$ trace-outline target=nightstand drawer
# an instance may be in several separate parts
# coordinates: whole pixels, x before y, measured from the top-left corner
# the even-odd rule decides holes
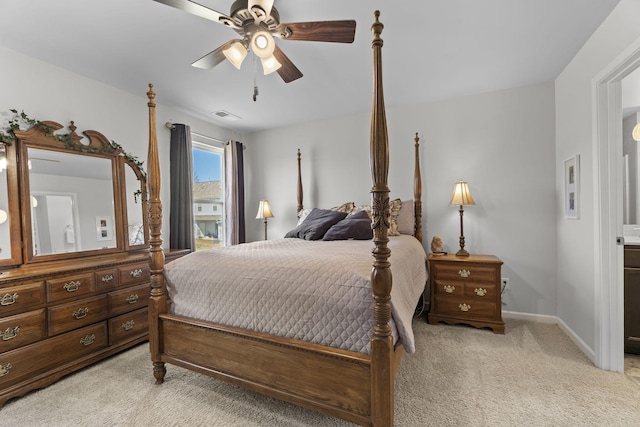
[[[494,302],[496,299],[496,293],[497,287],[495,284],[481,283],[467,283],[465,286],[465,290],[464,295],[468,298],[479,299],[483,299]]]
[[[457,296],[461,297],[465,295],[465,284],[459,281],[455,280],[445,280],[435,279],[435,285],[434,290],[436,295],[441,294],[445,296]]]
[[[443,280],[461,280],[491,282],[497,280],[496,271],[494,267],[460,263],[460,265],[448,264],[435,265],[433,273],[436,274],[438,279]]]
[[[474,319],[479,318],[490,319],[496,317],[496,304],[491,302],[483,302],[471,299],[449,299],[436,297],[435,302],[437,312],[442,315],[448,316]]]

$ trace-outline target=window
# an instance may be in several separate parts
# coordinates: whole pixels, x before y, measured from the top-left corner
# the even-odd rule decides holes
[[[196,250],[208,249],[224,245],[224,172],[224,152],[223,148],[197,141],[195,136],[192,142],[193,170],[194,174],[193,179],[194,229],[196,244]]]

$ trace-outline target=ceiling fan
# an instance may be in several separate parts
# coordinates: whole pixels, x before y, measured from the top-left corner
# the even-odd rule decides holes
[[[274,37],[286,40],[350,43],[354,41],[356,24],[355,20],[320,21],[312,22],[280,23],[280,17],[277,9],[273,6],[274,0],[237,0],[232,4],[229,15],[226,15],[189,0],[153,0],[206,19],[228,26],[239,34],[242,38],[230,40],[196,61],[192,65],[199,68],[211,69],[227,58],[238,70],[250,50],[260,58],[265,76],[276,70],[286,84],[304,76],[275,43]]]

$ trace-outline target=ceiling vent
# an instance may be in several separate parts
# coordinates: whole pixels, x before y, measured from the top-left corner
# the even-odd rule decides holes
[[[212,114],[217,117],[224,120],[231,121],[239,120],[241,118],[225,110],[219,110],[212,113]]]

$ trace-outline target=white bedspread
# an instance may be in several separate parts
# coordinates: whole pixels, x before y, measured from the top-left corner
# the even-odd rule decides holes
[[[311,241],[289,238],[251,243],[196,252],[173,261],[165,266],[165,276],[174,314],[350,350],[368,354],[373,323],[372,312],[373,299],[370,281],[373,258],[371,252],[374,247],[373,241]],[[414,338],[411,326],[413,312],[426,283],[425,250],[413,236],[403,235],[390,238],[392,277],[392,326],[409,354],[415,351]]]

